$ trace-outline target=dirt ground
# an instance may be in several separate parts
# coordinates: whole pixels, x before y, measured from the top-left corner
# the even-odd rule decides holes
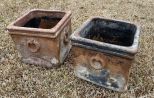
[[[154,98],[154,0],[0,0],[0,97],[7,97],[13,98],[24,97],[29,98],[33,97],[44,98],[48,97],[53,98]],[[85,81],[75,77],[73,71],[71,67],[72,63],[71,57],[69,56],[64,64],[60,68],[56,69],[47,69],[32,65],[23,64],[11,38],[6,31],[6,27],[9,23],[13,21],[26,12],[34,8],[48,9],[67,10],[72,10],[72,27],[73,31],[79,27],[85,20],[92,16],[101,16],[106,18],[110,18],[130,21],[135,23],[140,24],[141,28],[140,45],[138,54],[136,56],[135,61],[131,69],[131,71],[128,86],[128,91],[121,93],[116,92],[97,86]]]

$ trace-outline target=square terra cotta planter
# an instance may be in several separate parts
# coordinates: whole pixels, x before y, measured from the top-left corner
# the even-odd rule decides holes
[[[70,36],[71,32],[71,12],[55,11],[46,10],[34,9],[36,10],[32,10],[16,20],[16,21],[10,24],[7,28],[12,38],[16,45],[17,50],[21,53],[23,63],[24,62],[25,63],[43,66],[48,67],[55,67],[61,64],[64,60],[68,54],[70,50],[71,46],[70,42],[68,38]]]
[[[124,91],[127,89],[127,85],[129,73],[129,70],[132,64],[132,62],[137,51],[138,46],[139,34],[139,27],[132,23],[122,21],[106,19],[99,17],[93,17],[85,22],[82,26],[71,35],[72,49],[72,51],[74,55],[74,61],[75,63],[73,67],[76,75],[78,77],[93,83],[103,87],[117,91]]]

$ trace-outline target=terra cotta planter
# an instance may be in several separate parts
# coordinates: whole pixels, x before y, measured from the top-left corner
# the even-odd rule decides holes
[[[74,59],[75,65],[73,66],[74,68],[75,73],[78,77],[91,82],[100,86],[111,89],[117,91],[124,91],[127,89],[127,85],[129,73],[129,70],[132,64],[132,62],[137,51],[138,46],[139,34],[139,27],[132,23],[122,21],[106,19],[99,17],[95,17],[88,20],[77,30],[71,35],[72,49],[74,55]]]
[[[16,20],[16,21],[10,24],[7,28],[12,38],[16,45],[17,50],[21,53],[23,63],[24,62],[30,64],[38,65],[48,67],[55,67],[62,63],[64,63],[63,62],[70,50],[71,46],[70,42],[68,38],[71,32],[71,20],[70,15],[71,17],[71,12],[55,11],[46,10],[34,9],[36,10],[32,10]]]

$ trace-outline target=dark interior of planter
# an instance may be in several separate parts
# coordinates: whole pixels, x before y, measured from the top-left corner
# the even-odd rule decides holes
[[[133,44],[135,32],[136,31],[136,27],[135,25],[123,22],[108,20],[106,20],[97,18],[95,19],[94,19],[83,29],[81,33],[80,33],[82,37],[89,39],[98,41],[112,44],[123,46],[131,46]]]
[[[33,18],[28,21],[23,27],[26,27],[37,28],[50,29],[54,27],[62,18],[53,17],[49,16],[43,16],[41,17]]]

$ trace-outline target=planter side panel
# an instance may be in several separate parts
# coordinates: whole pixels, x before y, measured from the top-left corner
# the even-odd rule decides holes
[[[127,86],[128,77],[129,73],[129,70],[131,66],[132,60],[116,56],[115,56],[111,54],[101,53],[96,51],[90,50],[87,49],[74,46],[73,46],[72,50],[74,55],[74,59],[75,65],[74,64],[75,73],[77,76],[83,79],[91,82],[98,85],[114,90],[118,91],[122,91],[126,90]]]
[[[63,63],[68,54],[70,50],[72,45],[71,44],[69,37],[70,37],[72,31],[71,28],[71,20],[69,20],[64,28],[60,34],[60,62]]]
[[[11,34],[11,36],[14,41],[16,45],[17,50],[21,53],[22,59],[23,62],[26,63],[31,64],[44,66],[49,67],[53,67],[51,66],[59,64],[59,40],[57,38],[53,39],[49,38],[39,37],[28,36],[18,35]],[[19,31],[18,33],[20,33]]]

